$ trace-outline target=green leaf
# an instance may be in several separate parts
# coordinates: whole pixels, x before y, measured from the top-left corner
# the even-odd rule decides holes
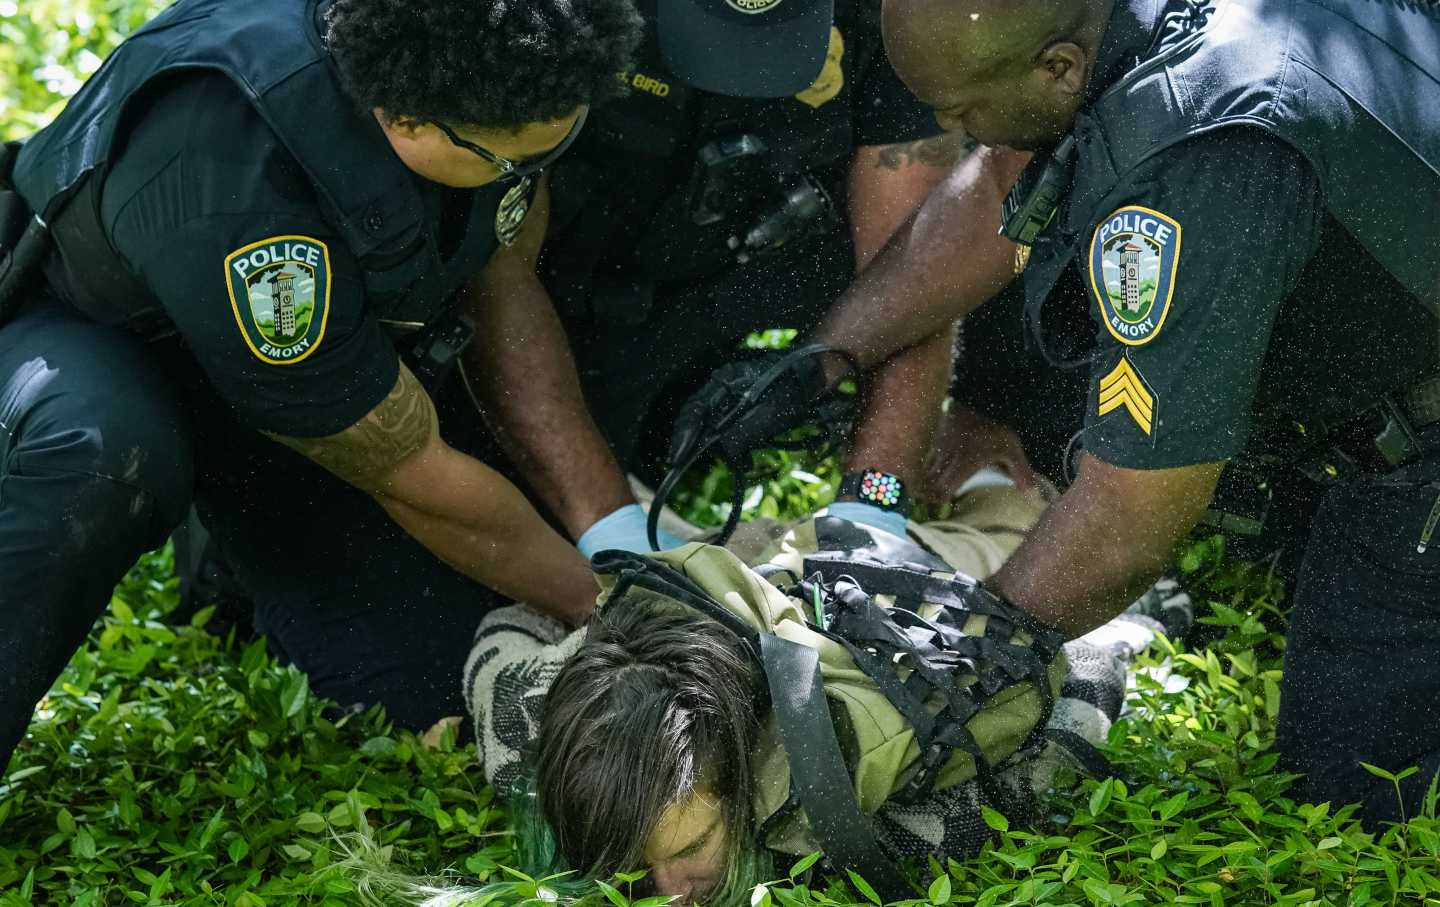
[[[870,884],[859,875],[852,870],[847,869],[846,872],[851,882],[857,891],[867,900],[878,907],[884,903]]]
[[[1323,839],[1317,843],[1316,850],[1321,851],[1330,849],[1343,845],[1343,838],[1332,836]]]
[[[231,839],[227,847],[227,853],[232,863],[238,863],[248,855],[250,849],[248,843],[244,837],[238,835]]]
[[[327,826],[326,819],[317,813],[308,811],[299,815],[294,822],[294,826],[300,831],[311,834],[318,834],[324,831]],[[335,809],[342,809],[343,804]]]
[[[1158,861],[1164,857],[1168,849],[1167,839],[1163,838],[1158,839],[1151,849],[1150,854],[1151,859]]]
[[[91,833],[87,828],[81,827],[76,832],[73,843],[73,849],[76,856],[85,860],[93,860],[97,853],[96,843]]]
[[[817,851],[801,858],[790,867],[787,878],[793,879],[809,870],[812,866],[822,858],[823,854]]]
[[[946,874],[940,874],[933,880],[928,889],[927,896],[930,903],[938,905],[948,904],[952,895],[952,883],[950,877]]]
[[[282,852],[289,858],[294,861],[306,861],[311,859],[312,855],[311,851],[302,846],[295,844],[286,844],[281,847]]]
[[[1189,800],[1189,792],[1183,791],[1164,801],[1159,808],[1158,813],[1160,818],[1165,821],[1170,820],[1184,810]]]
[[[990,828],[1003,833],[1009,831],[1009,822],[1007,817],[995,810],[987,806],[981,805],[981,810],[982,818],[986,825]]]
[[[610,885],[602,881],[597,880],[595,884],[610,902],[617,907],[629,907],[630,902],[622,893]]]
[[[292,671],[288,676],[281,695],[281,705],[286,719],[296,717],[302,711],[308,699],[309,693],[308,676],[298,671]]]
[[[750,907],[768,907],[771,901],[769,888],[765,884],[761,883],[754,886],[749,901]]]
[[[360,747],[360,752],[364,755],[374,758],[383,758],[393,756],[398,748],[397,742],[390,737],[382,736],[368,738]]]
[[[149,896],[150,901],[154,902],[160,899],[170,892],[172,885],[171,881],[173,868],[168,868],[150,885]]]
[[[1099,784],[1091,794],[1088,806],[1091,815],[1097,817],[1102,814],[1111,802],[1114,792],[1115,778],[1109,778]]]
[[[56,818],[56,826],[61,833],[67,835],[74,835],[78,827],[71,813],[66,809],[62,807],[57,813]]]

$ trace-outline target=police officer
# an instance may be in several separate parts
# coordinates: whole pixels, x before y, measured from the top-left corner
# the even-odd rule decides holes
[[[715,370],[739,356],[747,333],[769,328],[811,329],[953,166],[967,145],[960,136],[940,136],[932,117],[897,80],[880,43],[878,3],[867,0],[739,0],[650,3],[639,4],[648,29],[635,65],[622,75],[630,94],[594,112],[586,132],[552,176],[552,218],[540,270],[568,329],[592,411],[623,465],[652,480],[663,462],[678,409]],[[949,364],[948,326],[936,325],[929,342],[899,358],[879,378],[850,462],[911,478],[926,448]],[[804,377],[774,396],[804,402],[847,370],[840,356],[805,363]],[[903,527],[899,510],[862,515]],[[864,361],[867,368],[893,357],[900,345]],[[747,443],[765,439],[764,429],[748,433]]]
[[[1440,765],[1440,563],[1433,539],[1440,519],[1440,408],[1436,408],[1437,308],[1440,303],[1440,110],[1433,102],[1440,77],[1440,19],[1422,4],[1341,3],[1336,0],[962,0],[885,0],[885,42],[899,73],[947,126],[963,129],[984,144],[1038,152],[1006,206],[1010,234],[1023,240],[1013,264],[1024,272],[1028,330],[1050,362],[1089,370],[1082,462],[1073,485],[991,584],[1007,598],[1073,634],[1102,622],[1159,572],[1208,505],[1225,462],[1257,450],[1286,459],[1331,486],[1315,520],[1294,597],[1278,742],[1289,766],[1307,775],[1301,794],[1317,800],[1361,801],[1372,820],[1401,814],[1393,789],[1362,770],[1361,760],[1392,769],[1421,768],[1401,789],[1412,812]],[[979,294],[912,316],[912,332],[980,303]],[[998,279],[1010,264],[993,253],[970,261],[976,285]],[[999,199],[992,179],[975,178],[976,225]],[[1000,151],[985,157],[998,169],[1013,169],[1025,156]]]
[[[574,622],[588,613],[595,589],[584,558],[534,510],[507,479],[465,451],[485,453],[446,425],[456,392],[443,378],[466,333],[455,310],[533,301],[533,258],[544,230],[545,194],[535,177],[572,143],[592,103],[607,97],[638,39],[638,19],[624,0],[513,4],[442,0],[407,5],[372,0],[181,0],[123,44],[51,125],[21,149],[12,178],[53,244],[42,269],[21,291],[19,312],[0,331],[0,765],[22,735],[32,709],[107,602],[113,585],[140,552],[161,542],[194,496],[227,558],[256,597],[260,630],[309,674],[317,691],[345,702],[384,702],[400,723],[416,728],[461,709],[456,677],[491,588]],[[553,508],[574,537],[607,511],[582,486]],[[558,352],[568,374],[562,335],[543,324],[526,338],[532,364]],[[576,456],[609,457],[599,435],[580,430]],[[478,387],[494,381],[499,368],[470,375]]]

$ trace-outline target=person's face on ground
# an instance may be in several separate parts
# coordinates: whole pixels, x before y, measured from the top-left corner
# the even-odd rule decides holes
[[[643,854],[658,895],[678,897],[684,902],[699,900],[719,886],[725,874],[728,837],[724,813],[719,799],[707,789],[696,789],[688,799],[667,808],[646,842]]]
[[[473,152],[456,144],[434,123],[403,117],[388,122],[382,112],[376,110],[376,117],[397,155],[410,170],[430,181],[456,188],[476,188],[495,181],[502,175],[499,167]],[[479,146],[495,155],[517,163],[542,157],[554,149],[569,136],[583,110],[578,108],[570,114],[555,120],[527,124],[518,130],[489,130],[451,123],[446,124],[461,139]]]
[[[983,145],[1033,150],[1054,144],[1068,131],[1083,96],[1088,58],[1073,42],[1047,42],[1031,21],[995,3],[978,0],[884,0],[882,21],[885,46],[895,70],[917,98],[934,109],[938,124],[946,130],[961,130]]]

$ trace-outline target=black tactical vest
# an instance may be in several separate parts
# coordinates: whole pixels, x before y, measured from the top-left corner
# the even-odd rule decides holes
[[[81,189],[102,181],[130,102],[159,77],[186,71],[217,71],[229,77],[303,168],[312,184],[320,210],[361,265],[372,313],[389,321],[425,323],[440,313],[458,285],[443,267],[434,231],[415,177],[394,154],[377,125],[345,94],[323,45],[319,28],[320,0],[180,0],[123,42],[52,124],[26,142],[16,166],[14,181],[32,209],[52,224],[71,200],[98,208],[99,193]],[[477,189],[463,245],[469,258],[487,257],[496,244],[492,225],[503,188]],[[93,317],[110,323],[129,320],[152,301],[130,297],[80,305]],[[98,211],[83,211],[77,219],[82,234],[99,230]],[[103,238],[85,237],[97,249]]]
[[[1039,324],[1045,300],[1100,220],[1127,201],[1121,196],[1126,176],[1139,165],[1187,139],[1229,127],[1259,127],[1296,148],[1315,170],[1328,212],[1407,290],[1440,315],[1440,13],[1402,0],[1218,0],[1214,14],[1205,25],[1147,58],[1078,115],[1073,130],[1079,152],[1072,188],[1054,223],[1037,242],[1025,273],[1027,317],[1043,348],[1049,346]]]

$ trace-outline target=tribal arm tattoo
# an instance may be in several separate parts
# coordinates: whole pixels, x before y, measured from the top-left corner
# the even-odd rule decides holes
[[[951,132],[909,143],[882,146],[876,164],[877,168],[896,170],[917,164],[938,168],[948,169],[954,166],[976,147],[976,143],[963,133]]]
[[[396,383],[384,399],[359,421],[337,434],[319,438],[299,438],[271,435],[275,440],[294,449],[339,477],[365,491],[375,493],[382,492],[387,476],[399,464],[431,443],[438,433],[438,417],[430,397],[411,371],[402,362]]]

